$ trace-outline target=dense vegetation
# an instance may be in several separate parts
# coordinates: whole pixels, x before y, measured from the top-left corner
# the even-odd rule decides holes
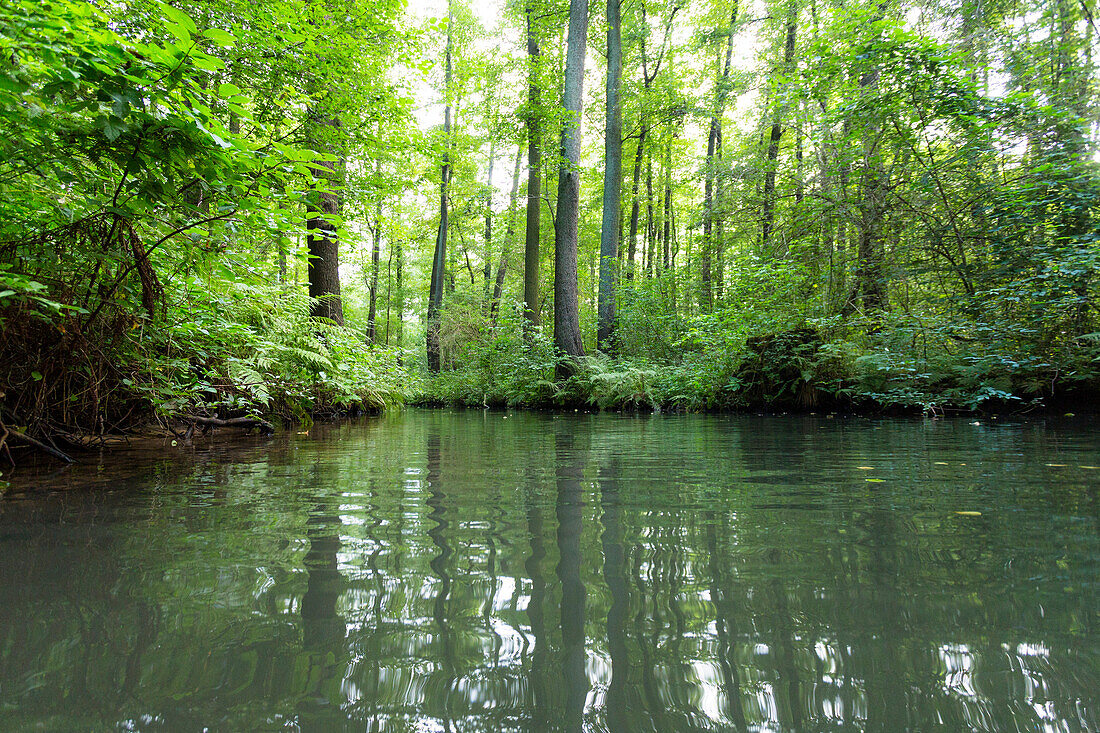
[[[418,400],[478,404],[640,406],[670,408],[889,406],[929,410],[1019,405],[1096,393],[1100,370],[1096,272],[1100,248],[1094,19],[1087,3],[783,0],[648,0],[588,8],[587,0],[537,0],[485,8],[454,0],[427,11],[395,0],[172,0],[17,0],[0,10],[0,423],[39,438],[123,432],[151,419],[270,414],[290,418]]]

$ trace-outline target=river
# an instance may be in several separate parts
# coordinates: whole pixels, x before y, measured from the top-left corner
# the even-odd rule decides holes
[[[0,730],[711,731],[1100,731],[1100,534],[1098,526],[1100,427],[1094,420],[883,419],[810,417],[654,416],[409,410],[389,416],[315,426],[308,432],[110,454],[52,475],[14,472],[12,490],[0,502]]]

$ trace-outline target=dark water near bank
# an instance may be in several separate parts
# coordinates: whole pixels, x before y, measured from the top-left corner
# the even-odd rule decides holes
[[[885,421],[809,418],[645,417],[411,411],[400,415],[239,444],[137,453],[36,481],[50,488],[0,499],[0,730],[92,730],[713,731],[1100,731],[1100,534],[1098,530],[1100,431],[1093,422],[970,425],[970,421]]]

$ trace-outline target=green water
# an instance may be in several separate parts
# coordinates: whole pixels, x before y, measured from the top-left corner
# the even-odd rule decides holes
[[[715,731],[1100,731],[1100,534],[1098,528],[1100,429],[1093,421],[992,422],[802,418],[682,417],[413,411],[271,438],[109,456],[52,476],[14,473],[15,490],[0,502],[0,730]]]

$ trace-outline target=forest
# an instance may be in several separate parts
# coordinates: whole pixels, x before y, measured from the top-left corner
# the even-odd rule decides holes
[[[1100,210],[1095,20],[1088,0],[606,0],[411,3],[397,0],[11,0],[0,7],[0,443],[29,442],[58,451],[153,424],[189,432],[225,422],[261,427],[407,403],[660,410],[892,410],[928,413],[1080,406],[1100,394],[1100,328],[1097,323]]]

